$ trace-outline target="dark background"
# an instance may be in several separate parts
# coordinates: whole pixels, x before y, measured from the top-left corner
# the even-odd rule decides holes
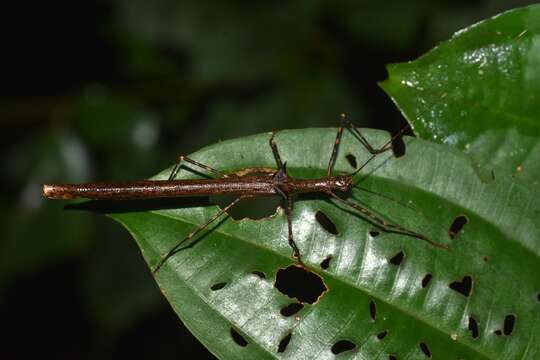
[[[0,113],[1,161],[0,320],[5,333],[0,348],[1,359],[22,359],[37,355],[58,359],[135,357],[146,358],[210,357],[207,351],[185,329],[159,292],[133,240],[119,224],[93,213],[63,210],[64,203],[41,199],[41,182],[74,182],[147,178],[173,163],[178,154],[186,154],[219,140],[283,128],[336,126],[339,112],[347,112],[359,126],[394,130],[401,128],[405,123],[395,106],[376,84],[386,77],[385,64],[414,59],[464,26],[508,9],[531,2],[494,0],[472,1],[227,1],[119,0],[110,2],[96,1],[19,2],[15,7],[2,9],[3,22]]]

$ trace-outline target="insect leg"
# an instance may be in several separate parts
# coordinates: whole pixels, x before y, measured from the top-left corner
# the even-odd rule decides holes
[[[340,126],[339,126],[336,134],[336,138],[332,149],[332,153],[328,164],[327,171],[327,175],[329,178],[332,174],[333,167],[335,163],[343,131],[345,122],[346,122],[346,116],[343,112],[341,115],[340,113]]]
[[[400,130],[397,134],[393,136],[391,140],[383,145],[379,148],[374,148],[362,134],[360,131],[350,120],[346,119],[347,124],[349,130],[355,137],[364,147],[369,152],[374,155],[382,153],[391,149],[392,147],[392,141],[398,137],[405,131],[409,128],[409,124]]]
[[[168,179],[169,181],[173,180],[176,176],[181,167],[182,160],[183,161],[185,161],[199,167],[203,169],[211,172],[219,176],[220,177],[227,177],[227,175],[218,170],[215,169],[207,165],[198,162],[186,156],[182,155],[180,156],[179,156],[177,161],[171,172],[171,173]]]
[[[287,218],[288,228],[288,241],[290,246],[293,250],[293,257],[302,265],[302,261],[300,252],[293,238],[292,217],[292,210],[293,204],[292,197],[289,195],[287,198],[286,214]]]
[[[197,228],[190,233],[182,240],[170,250],[168,252],[160,261],[152,272],[155,274],[162,266],[167,260],[181,250],[182,244],[189,240],[199,233],[199,232],[203,230],[227,211],[235,205],[241,200],[245,198],[250,197],[248,196],[244,195],[237,198],[232,202],[224,208],[218,212],[210,219],[205,223],[201,225],[197,226]]]
[[[276,192],[282,197],[285,203],[284,207],[286,215],[288,227],[288,241],[290,246],[293,250],[293,257],[301,264],[303,264],[300,252],[295,242],[293,237],[292,218],[293,201],[291,196],[286,193],[278,187],[275,187]]]
[[[274,140],[274,139],[276,132],[277,131],[273,131],[271,136],[269,140],[269,145],[271,146],[274,157],[278,166],[278,169],[282,169],[283,167],[283,163],[280,156],[277,146],[277,145]]]
[[[448,246],[433,241],[421,234],[389,222],[382,218],[376,215],[367,209],[355,203],[341,198],[331,191],[328,191],[328,194],[332,196],[333,198],[346,205],[353,208],[359,212],[364,217],[369,221],[375,224],[387,232],[397,233],[417,238],[426,242],[436,247],[441,248],[448,249]]]

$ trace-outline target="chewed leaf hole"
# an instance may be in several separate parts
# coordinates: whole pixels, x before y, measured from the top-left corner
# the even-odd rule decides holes
[[[375,230],[371,230],[369,233],[369,234],[372,238],[376,237],[380,235],[380,232]]]
[[[390,354],[388,357],[389,360],[397,360],[397,357],[393,355]]]
[[[459,215],[461,216],[456,217],[452,223],[449,229],[448,233],[451,239],[454,239],[463,228],[468,222],[468,218],[464,215]]]
[[[246,198],[242,200],[237,204],[228,210],[227,209],[227,214],[236,220],[239,220],[247,218],[256,220],[268,218],[276,214],[281,204],[281,199],[276,196],[274,197],[260,197]],[[209,197],[209,201],[213,204],[218,205],[221,210],[233,202],[238,196],[236,195],[217,195]],[[257,175],[257,173],[251,173],[249,174]]]
[[[467,276],[469,275],[463,277],[462,281],[455,281],[450,284],[449,287],[453,290],[467,297],[471,295],[472,289],[472,284],[473,282],[471,276]]]
[[[501,330],[497,330],[493,332],[498,336],[501,336],[502,335],[502,331]]]
[[[377,311],[376,309],[376,305],[374,301],[370,301],[369,306],[369,308],[370,316],[372,320],[376,320]]]
[[[540,292],[538,293],[537,294],[537,301],[540,302]]]
[[[356,344],[348,340],[341,340],[337,342],[332,346],[331,350],[334,355],[337,355],[347,351],[350,351],[356,348]]]
[[[511,335],[514,329],[516,317],[514,314],[510,314],[505,316],[504,323],[503,331],[504,335]]]
[[[325,270],[329,268],[330,262],[333,256],[329,255],[321,262],[320,267]]]
[[[214,284],[209,288],[213,291],[216,291],[221,289],[226,286],[227,283],[225,282],[221,282],[219,283]]]
[[[479,330],[477,321],[471,316],[469,316],[469,319],[468,328],[471,332],[473,339],[477,339],[479,335]]]
[[[429,348],[425,342],[420,342],[419,346],[422,352],[429,358],[433,357],[432,356],[431,352]]]
[[[392,140],[392,150],[395,157],[398,158],[404,156],[406,152],[406,147],[404,142],[401,136],[398,136]]]
[[[422,280],[421,284],[422,288],[426,288],[429,284],[430,283],[432,278],[432,274],[431,273],[427,273]]]
[[[398,266],[403,262],[404,258],[405,255],[403,251],[400,251],[392,257],[389,261],[392,265]]]
[[[304,305],[300,303],[295,303],[297,302],[293,303],[292,303],[282,308],[281,307],[280,314],[283,315],[284,317],[288,317],[292,316],[297,313],[301,310],[303,309]]]
[[[257,276],[262,279],[266,279],[266,275],[265,273],[261,271],[256,270],[251,272],[252,274]]]
[[[282,268],[278,270],[274,286],[282,293],[292,298],[296,298],[300,302],[314,304],[327,290],[327,288],[320,276],[297,265],[291,265],[284,269]]]
[[[231,327],[230,330],[231,337],[232,337],[236,344],[237,344],[242,347],[246,347],[248,344],[248,343],[243,336],[238,333],[235,329]]]
[[[355,169],[357,168],[357,162],[356,158],[352,153],[351,155],[350,153],[345,156],[350,166]]]
[[[292,335],[292,333],[289,333],[281,340],[278,346],[278,353],[283,353],[286,349],[288,345],[290,342]]]
[[[328,232],[331,234],[335,235],[339,234],[336,226],[332,220],[324,213],[322,211],[318,210],[316,213],[316,219],[319,224]]]
[[[385,330],[381,332],[376,335],[379,340],[383,340],[386,336],[388,334],[388,330]]]

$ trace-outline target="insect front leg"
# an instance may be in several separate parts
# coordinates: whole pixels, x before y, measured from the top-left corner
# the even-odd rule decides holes
[[[370,222],[387,232],[399,233],[405,235],[419,239],[426,242],[435,247],[446,249],[449,250],[448,246],[436,242],[431,240],[425,236],[417,232],[413,231],[392,223],[376,215],[369,210],[353,202],[341,198],[331,191],[326,192],[340,202],[354,209],[360,213],[360,215]]]
[[[336,137],[333,146],[327,169],[327,175],[328,177],[332,176],[332,173],[333,169],[337,156],[337,155],[343,132],[344,126],[346,120],[346,116],[344,113],[340,114],[340,125],[337,130]]]
[[[347,126],[349,130],[368,152],[373,155],[379,154],[392,149],[392,143],[391,141],[386,143],[379,148],[373,147],[369,142],[363,135],[359,129],[355,126],[353,122],[348,119],[344,115],[343,121]],[[392,137],[392,141],[393,140],[398,136],[402,134],[409,126],[406,126],[395,136]]]

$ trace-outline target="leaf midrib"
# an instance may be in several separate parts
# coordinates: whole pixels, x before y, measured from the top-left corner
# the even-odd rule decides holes
[[[410,313],[405,309],[393,303],[389,302],[385,299],[369,291],[366,288],[360,287],[357,284],[351,283],[329,272],[324,271],[325,276],[331,277],[334,281],[339,282],[347,286],[352,287],[386,304],[390,307],[392,307],[424,324],[428,327],[446,336],[450,336],[450,333],[447,333],[429,322],[425,319],[417,316],[413,313]],[[226,236],[232,239],[236,239],[249,245],[254,246],[287,260],[291,262],[290,258],[276,251],[272,248],[264,246],[261,244],[252,242],[240,236],[234,236],[229,233],[222,231],[219,227],[211,231],[217,232],[221,235]],[[185,219],[185,218],[152,211],[151,214],[161,216],[177,221],[182,221],[191,225],[199,225],[196,223]],[[491,359],[489,356],[478,349],[471,347],[468,343],[460,341],[461,337],[456,341],[487,359]],[[306,266],[315,272],[319,270],[306,263]],[[252,220],[246,219],[249,221],[255,221],[257,220]],[[239,222],[244,221],[245,219],[238,221]],[[220,317],[223,317],[220,312]],[[191,288],[193,286],[187,285]],[[227,321],[231,322],[228,318]]]

